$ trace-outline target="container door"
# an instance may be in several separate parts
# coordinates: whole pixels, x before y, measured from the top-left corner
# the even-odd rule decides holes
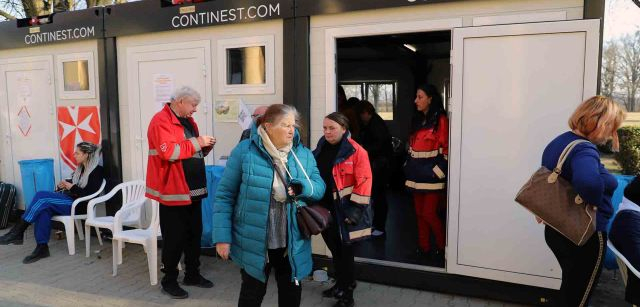
[[[189,86],[199,92],[202,100],[194,117],[199,127],[201,134],[212,134],[211,127],[212,120],[208,116],[210,99],[209,52],[209,42],[192,42],[186,43],[150,46],[132,48],[128,50],[129,69],[130,91],[131,112],[129,116],[132,129],[129,133],[132,141],[132,153],[135,169],[133,175],[137,178],[145,178],[148,155],[147,129],[151,119],[163,106],[169,99],[173,91],[183,86]]]
[[[2,174],[2,180],[15,184],[18,189],[18,208],[24,208],[24,201],[22,197],[22,178],[18,161],[28,159],[54,158],[54,175],[59,174],[58,141],[56,124],[55,97],[52,69],[52,57],[39,57],[16,60],[10,60],[0,65],[0,121],[2,125],[2,144],[0,148],[0,170]]]
[[[599,44],[599,20],[594,20],[568,21],[462,28],[453,29],[452,76],[450,166],[447,271],[453,273],[522,284],[553,288],[559,287],[561,272],[559,265],[544,241],[544,227],[535,223],[533,215],[514,202],[514,197],[526,180],[540,165],[542,152],[547,143],[559,134],[568,130],[567,120],[579,103],[596,94]]]

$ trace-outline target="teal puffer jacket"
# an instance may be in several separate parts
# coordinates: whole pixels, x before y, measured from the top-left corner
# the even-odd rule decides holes
[[[218,185],[215,198],[213,231],[215,243],[231,243],[230,255],[233,261],[253,277],[263,282],[266,280],[264,269],[267,262],[267,238],[268,216],[274,172],[272,159],[265,149],[259,136],[254,127],[251,138],[240,142],[231,153],[221,180]],[[302,205],[320,200],[324,194],[325,186],[310,150],[301,144],[298,132],[296,131],[292,150],[295,154],[309,176],[310,180],[306,178],[292,154],[289,154],[287,165],[294,182],[301,183],[303,190],[297,201]],[[293,204],[287,204],[287,216],[288,226],[287,247],[292,269],[292,281],[298,281],[309,275],[312,269],[311,246],[310,240],[304,240],[299,230],[295,215],[296,209]]]

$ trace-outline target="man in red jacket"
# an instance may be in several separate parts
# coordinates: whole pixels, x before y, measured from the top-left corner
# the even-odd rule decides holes
[[[183,252],[185,257],[185,270],[184,285],[206,288],[213,288],[213,283],[202,276],[199,271],[200,242],[202,231],[201,200],[207,196],[207,191],[204,158],[211,150],[216,141],[213,136],[199,135],[198,127],[192,117],[200,101],[200,95],[190,87],[182,87],[176,91],[170,102],[159,112],[155,114],[149,125],[148,134],[149,152],[146,183],[147,187],[146,196],[160,202],[160,225],[163,238],[162,259],[165,274],[161,282],[162,291],[173,298],[186,298],[189,294],[177,284],[178,271],[177,266]]]

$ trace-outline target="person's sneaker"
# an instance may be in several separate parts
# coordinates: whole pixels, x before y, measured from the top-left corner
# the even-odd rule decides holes
[[[49,250],[47,244],[38,244],[32,253],[23,259],[23,264],[29,264],[37,261],[41,259],[46,258],[50,256]]]
[[[189,277],[185,276],[183,280],[184,285],[189,286],[195,286],[201,288],[211,288],[215,285],[210,281],[204,278],[202,275],[199,274],[195,277]]]
[[[16,232],[12,229],[11,231],[0,237],[0,245],[8,245],[12,244],[17,245],[21,245],[23,244],[24,234],[22,233]]]
[[[168,283],[163,283],[161,286],[162,290],[162,294],[163,293],[169,296],[174,299],[184,299],[188,297],[188,292],[187,292],[179,286],[177,282],[172,282]]]
[[[371,235],[374,237],[378,237],[384,235],[385,233],[386,232],[382,231],[376,229],[374,230],[373,231]]]

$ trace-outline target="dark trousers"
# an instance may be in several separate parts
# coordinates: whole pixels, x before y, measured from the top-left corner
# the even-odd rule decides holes
[[[46,244],[49,242],[51,230],[51,217],[57,215],[70,215],[73,199],[65,194],[47,191],[38,191],[35,195],[30,204],[26,209],[23,215],[23,220],[29,223],[34,223],[34,230],[36,242],[38,244]]]
[[[347,290],[355,281],[355,276],[354,269],[355,265],[354,260],[354,253],[352,245],[343,243],[343,242],[339,233],[339,226],[335,215],[333,215],[333,220],[329,225],[329,227],[322,232],[322,236],[325,242],[332,254],[332,261],[337,282],[337,287],[343,290]]]
[[[300,306],[301,298],[301,286],[292,281],[292,271],[289,257],[286,253],[286,248],[268,249],[268,257],[269,261],[265,267],[265,272],[266,280],[264,283],[248,274],[243,270],[241,270],[242,282],[238,304],[239,307],[256,307],[261,306],[263,299],[267,289],[267,284],[271,268],[275,268],[275,274],[278,290],[278,307],[296,307]]]
[[[182,255],[184,252],[185,270],[185,276],[197,276],[199,272],[200,260],[200,246],[202,231],[202,225],[201,200],[194,200],[191,205],[181,206],[172,206],[160,205],[160,225],[163,239],[162,256],[162,261],[165,275],[162,281],[163,284],[177,282],[178,272],[177,266]]]
[[[387,178],[380,177],[376,178],[376,172],[373,176],[372,189],[372,207],[374,216],[372,225],[374,229],[381,231],[386,231],[386,222],[388,211],[388,205],[386,197],[386,184]],[[380,172],[382,176],[387,176],[381,172]]]
[[[545,239],[547,244],[554,254],[558,261],[562,269],[562,282],[560,290],[560,301],[558,306],[567,306],[571,307],[578,306],[587,306],[591,295],[598,281],[603,266],[604,256],[606,251],[605,247],[606,233],[602,232],[597,232],[582,246],[578,246],[550,227],[546,225],[545,230]]]

